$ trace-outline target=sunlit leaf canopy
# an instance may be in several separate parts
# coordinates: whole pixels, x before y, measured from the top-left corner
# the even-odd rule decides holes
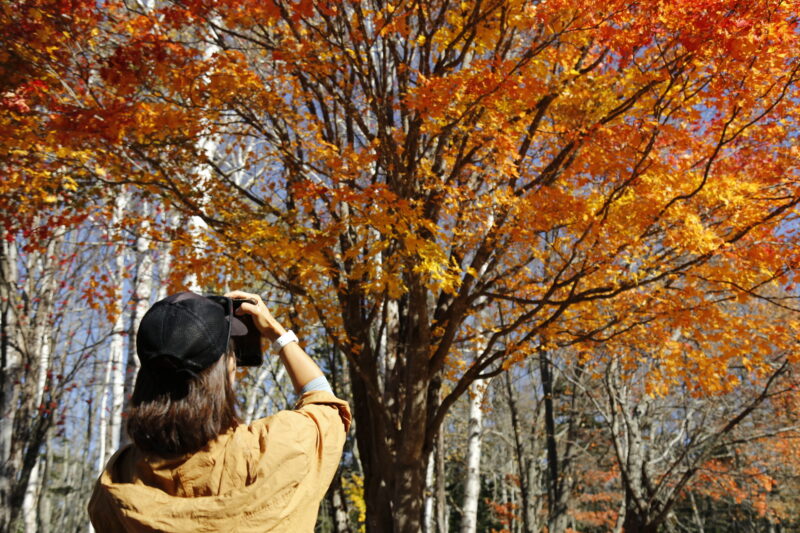
[[[83,166],[93,157],[92,151],[76,145],[60,143],[61,132],[52,127],[50,118],[65,106],[82,105],[86,84],[81,81],[82,69],[88,65],[88,59],[79,52],[93,28],[95,32],[99,18],[91,3],[61,2],[56,4],[63,16],[55,17],[51,9],[54,2],[4,3],[0,9],[0,211],[0,223],[7,236],[20,230],[26,240],[43,241],[54,228],[76,224],[85,217],[79,208],[97,193],[96,189],[89,186]],[[62,79],[70,79],[75,86],[62,84]],[[76,194],[81,185],[81,195]]]
[[[176,285],[189,272],[211,286],[222,276],[251,272],[297,294],[301,315],[320,324],[355,358],[359,351],[358,333],[348,317],[374,318],[390,298],[407,307],[410,291],[428,291],[431,360],[456,380],[470,367],[477,373],[551,347],[580,342],[589,350],[599,341],[633,360],[644,351],[663,359],[664,382],[687,381],[702,391],[730,390],[732,364],[755,369],[792,347],[798,325],[789,294],[797,259],[799,55],[797,2],[677,1],[579,3],[566,1],[301,2],[175,2],[146,7],[110,3],[83,45],[95,62],[79,101],[60,103],[47,126],[60,133],[59,144],[82,150],[82,171],[111,186],[134,186],[147,195],[159,195],[166,208],[203,216],[209,227],[200,250],[187,221],[174,228],[152,226],[153,234],[173,241]],[[489,340],[484,351],[470,352],[478,335]],[[783,309],[781,322],[763,320],[772,309]]]

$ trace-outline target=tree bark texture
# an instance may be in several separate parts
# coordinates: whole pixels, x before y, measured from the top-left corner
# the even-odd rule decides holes
[[[435,460],[432,452],[428,457],[426,471],[425,486],[424,516],[423,521],[424,533],[434,533],[434,506],[435,502],[434,485],[434,466]]]
[[[574,384],[568,397],[569,409],[566,415],[556,412],[556,376],[554,372],[554,366],[546,353],[540,353],[539,366],[542,385],[548,472],[547,481],[548,507],[548,532],[553,533],[562,533],[567,530],[569,518],[568,506],[572,491],[572,456],[574,443],[577,438],[576,431],[580,422],[576,404],[580,391]],[[563,420],[564,436],[560,447],[556,427],[558,419]],[[580,377],[580,365],[578,365],[578,374]]]
[[[471,388],[471,393],[469,413],[467,454],[466,459],[467,476],[465,482],[464,498],[462,506],[462,512],[461,533],[476,533],[477,527],[477,516],[479,499],[481,487],[481,456],[483,421],[482,403],[489,386],[489,380],[477,380]]]
[[[402,532],[417,533],[422,529],[425,487],[425,468],[427,456],[432,449],[437,428],[431,428],[430,419],[437,404],[429,402],[431,398],[438,398],[438,382],[432,385],[429,364],[429,342],[430,338],[427,294],[421,283],[416,283],[416,289],[409,295],[407,320],[398,329],[398,352],[391,357],[394,361],[390,372],[384,378],[384,391],[377,387],[378,359],[372,348],[380,345],[370,340],[366,323],[357,300],[349,300],[345,322],[350,328],[362,323],[362,329],[353,331],[352,338],[360,333],[364,341],[357,356],[350,356],[350,372],[358,446],[365,478],[364,483],[367,512],[366,525],[369,532]]]
[[[529,470],[529,463],[530,459],[527,458],[524,450],[522,438],[522,431],[519,419],[519,413],[510,374],[506,373],[504,377],[509,408],[514,438],[514,456],[520,481],[521,505],[521,509],[528,509],[530,505],[530,487],[526,475]],[[533,533],[527,512],[522,512],[522,528],[525,533]]]
[[[437,435],[436,450],[435,454],[436,460],[436,515],[437,531],[440,533],[446,533],[449,531],[448,508],[446,497],[446,480],[445,457],[445,446],[444,435],[441,430]]]
[[[1,237],[0,264],[0,332],[0,401],[0,453],[0,531],[10,529],[17,521],[24,508],[35,510],[38,487],[29,492],[29,484],[32,474],[38,479],[36,467],[39,462],[40,449],[53,422],[60,388],[56,386],[51,370],[52,354],[52,328],[58,268],[55,259],[64,237],[56,233],[39,254],[20,253],[20,243]],[[20,265],[26,271],[24,276],[20,275]]]
[[[352,533],[352,529],[349,522],[349,514],[347,506],[347,500],[343,492],[341,480],[341,470],[334,478],[333,482],[329,490],[329,496],[331,508],[333,525],[335,533]]]
[[[150,224],[148,220],[149,212],[149,206],[148,202],[142,202],[141,208],[144,220],[141,224],[133,246],[133,251],[135,267],[135,276],[132,283],[132,294],[133,304],[130,310],[128,322],[128,341],[124,375],[122,412],[124,413],[128,410],[129,400],[132,395],[136,377],[140,367],[140,362],[137,354],[135,341],[140,321],[150,306],[154,284],[155,264],[150,240],[146,237]],[[130,439],[124,427],[121,432],[119,446],[130,443]],[[163,255],[168,255],[165,250],[161,250]]]

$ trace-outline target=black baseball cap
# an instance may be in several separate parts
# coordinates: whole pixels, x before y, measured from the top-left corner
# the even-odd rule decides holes
[[[232,299],[221,296],[204,296],[188,291],[171,295],[155,303],[146,313],[140,323],[136,340],[137,352],[143,367],[177,371],[186,371],[193,374],[211,366],[226,352],[230,337],[237,343],[237,364],[243,364],[238,354],[256,352],[261,356],[260,340],[258,331],[250,331],[245,322],[233,314]],[[244,338],[249,341],[245,347],[240,345]],[[251,329],[255,329],[250,321]]]

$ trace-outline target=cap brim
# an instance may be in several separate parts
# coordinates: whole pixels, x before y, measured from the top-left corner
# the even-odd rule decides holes
[[[231,336],[242,336],[247,335],[248,329],[244,323],[241,320],[234,316],[229,318],[231,322]]]

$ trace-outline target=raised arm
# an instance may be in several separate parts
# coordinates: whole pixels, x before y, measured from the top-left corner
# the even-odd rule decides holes
[[[314,381],[313,385],[321,381],[327,385],[322,371],[316,363],[311,359],[297,342],[289,342],[279,352],[280,357],[291,379],[296,392],[301,393],[305,387]],[[244,299],[254,303],[245,302],[239,307],[238,314],[246,313],[252,315],[255,324],[262,336],[272,343],[287,332],[274,317],[264,303],[259,295],[236,290],[225,294],[228,298]]]

